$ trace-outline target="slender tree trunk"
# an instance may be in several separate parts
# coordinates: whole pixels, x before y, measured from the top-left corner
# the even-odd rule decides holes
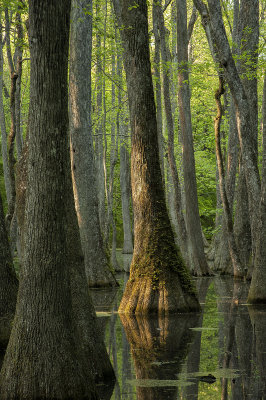
[[[75,202],[79,225],[85,262],[86,273],[89,286],[95,287],[104,286],[112,286],[117,284],[115,279],[109,268],[107,257],[105,253],[100,227],[98,205],[95,164],[91,122],[91,79],[90,75],[91,67],[91,49],[92,29],[91,2],[87,0],[83,0],[78,3],[74,0],[72,11],[72,21],[70,45],[70,76],[69,80],[70,94],[70,121],[71,153],[72,173]]]
[[[170,92],[170,81],[169,77],[170,73],[170,54],[169,49],[167,49],[165,34],[164,18],[161,3],[157,3],[152,7],[154,8],[153,17],[155,21],[154,25],[158,24],[160,36],[160,44],[163,66],[163,84],[164,104],[167,123],[168,137],[168,160],[172,177],[174,196],[174,207],[178,224],[177,225],[177,229],[181,253],[186,262],[190,267],[191,271],[194,268],[190,265],[191,259],[190,254],[188,254],[188,240],[186,227],[182,209],[182,204],[180,182],[178,174],[174,152],[174,124],[173,120],[171,99]]]
[[[20,276],[20,285],[15,319],[0,378],[0,391],[2,399],[68,399],[98,399],[93,382],[90,360],[85,368],[80,341],[81,338],[76,336],[76,327],[73,321],[73,314],[76,310],[70,288],[71,270],[68,258],[70,242],[67,229],[68,225],[69,195],[71,191],[70,165],[68,139],[68,102],[67,83],[70,11],[71,5],[70,1],[59,1],[50,4],[35,0],[29,2],[31,68],[31,86],[29,130],[28,189],[27,193],[24,261]],[[72,195],[73,212],[74,212],[73,193]],[[79,258],[79,265],[83,259]]]
[[[258,119],[257,77],[256,77],[258,60],[259,26],[259,1],[242,0],[240,5],[238,23],[237,45],[239,50],[238,52],[240,59],[238,66],[239,73],[241,74],[243,86],[248,99],[250,113],[251,125],[250,137],[253,145],[253,150],[257,157]],[[241,260],[246,269],[250,269],[248,274],[250,279],[252,273],[255,250],[255,242],[252,243],[250,220],[248,213],[248,198],[247,185],[245,179],[243,157],[240,157],[240,173],[238,187],[239,193],[237,197],[235,225],[236,238],[240,253]]]
[[[11,330],[12,322],[14,317],[16,304],[17,293],[18,287],[18,283],[13,266],[12,258],[9,245],[7,233],[5,225],[5,221],[3,208],[1,194],[0,197],[0,347],[7,345],[9,338]]]
[[[223,160],[221,148],[220,137],[220,128],[222,116],[222,112],[221,97],[224,92],[224,82],[220,76],[219,83],[219,88],[215,94],[215,98],[217,106],[217,114],[215,120],[215,131],[216,153],[217,163],[219,175],[219,181],[220,191],[223,208],[227,231],[230,254],[233,266],[234,274],[234,278],[243,277],[245,273],[244,269],[241,263],[238,251],[235,240],[233,229],[233,221],[230,207],[229,202],[226,191],[225,178],[225,173],[223,164]]]
[[[5,8],[5,19],[6,23],[5,27],[6,35],[6,44],[7,56],[9,67],[11,84],[10,91],[10,129],[8,137],[8,157],[9,169],[11,188],[11,194],[8,212],[8,214],[6,217],[8,231],[9,231],[11,222],[14,214],[15,208],[15,200],[16,196],[15,187],[15,161],[16,163],[14,152],[15,148],[16,126],[15,98],[16,88],[16,83],[18,76],[17,72],[15,70],[11,52],[10,29],[9,11],[8,8]]]
[[[96,93],[97,91],[96,100],[96,112],[99,119],[95,131],[95,143],[96,165],[98,195],[100,226],[102,234],[104,233],[106,213],[105,210],[105,188],[104,165],[104,149],[103,145],[104,133],[103,100],[102,66],[101,48],[102,44],[101,37],[99,32],[97,32],[96,37]],[[100,17],[100,7],[99,0],[96,0],[96,19]]]
[[[11,181],[8,160],[7,134],[5,116],[3,100],[3,67],[4,63],[3,54],[3,44],[2,29],[3,31],[2,22],[2,13],[0,13],[0,119],[1,139],[1,143],[2,157],[4,177],[5,186],[8,206],[10,210],[11,196],[12,189],[11,186]]]
[[[259,239],[256,250],[255,268],[253,272],[250,288],[248,296],[248,302],[253,303],[266,303],[266,288],[265,284],[266,280],[266,262],[265,264],[266,256],[266,199],[266,74],[264,70],[263,102],[263,151],[262,174],[262,193],[260,203],[260,223],[258,227],[258,231],[260,232]]]
[[[250,111],[248,99],[236,68],[229,45],[226,34],[222,18],[220,3],[213,0],[208,0],[209,12],[201,0],[194,0],[194,3],[200,12],[202,17],[202,22],[204,26],[210,40],[209,42],[212,48],[214,43],[217,50],[216,54],[213,53],[215,60],[219,59],[219,61],[223,67],[225,78],[229,86],[235,104],[236,112],[236,116],[240,146],[243,159],[243,163],[248,194],[249,209],[251,221],[252,242],[256,245],[258,234],[259,212],[260,184],[260,180],[257,162],[257,153],[254,148],[254,140],[250,134],[251,130],[251,124]]]
[[[198,204],[197,188],[195,166],[191,117],[190,104],[189,71],[188,73],[188,46],[187,23],[187,19],[186,0],[177,0],[177,45],[178,67],[178,76],[179,88],[178,93],[179,111],[180,125],[183,149],[183,160],[184,182],[186,205],[186,222],[189,241],[191,242],[192,250],[194,272],[198,275],[209,275],[209,269],[205,255]]]
[[[165,198],[163,189],[159,157],[156,114],[152,81],[148,37],[148,21],[146,0],[141,0],[137,7],[131,7],[131,0],[122,2],[120,7],[115,0],[114,5],[118,20],[126,28],[121,31],[124,50],[124,62],[127,80],[132,136],[131,168],[135,242],[130,276],[119,308],[119,312],[144,314],[153,313],[166,314],[171,312],[199,310],[199,304],[192,284],[190,275],[185,266],[175,245],[174,238],[166,208]],[[131,29],[127,29],[130,25]]]

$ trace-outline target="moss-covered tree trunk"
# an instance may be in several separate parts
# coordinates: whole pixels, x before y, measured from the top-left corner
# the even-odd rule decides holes
[[[149,53],[147,7],[146,0],[140,0],[136,3],[131,0],[124,0],[119,7],[115,0],[114,4],[118,18],[124,28],[121,32],[124,49],[124,61],[128,91],[132,137],[131,170],[134,217],[134,229],[135,237],[133,258],[131,266],[130,278],[127,285],[118,311],[126,313],[162,313],[196,311],[200,308],[190,275],[184,264],[179,251],[176,247],[172,230],[166,208],[159,158],[156,115]]]
[[[97,399],[96,389],[93,383],[89,359],[86,368],[81,356],[82,352],[80,338],[76,336],[77,328],[74,323],[73,314],[75,307],[72,303],[71,288],[71,272],[69,260],[69,235],[67,229],[67,214],[69,198],[68,194],[71,188],[68,136],[68,96],[67,85],[70,8],[71,2],[67,0],[59,0],[55,2],[45,2],[38,0],[30,0],[29,5],[29,13],[31,64],[31,77],[28,170],[28,187],[26,199],[24,260],[21,272],[16,314],[0,377],[0,399]]]

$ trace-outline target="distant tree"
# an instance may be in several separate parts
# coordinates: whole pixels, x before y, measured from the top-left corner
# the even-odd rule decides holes
[[[117,285],[116,281],[109,267],[100,227],[96,175],[95,159],[92,136],[91,115],[91,51],[92,29],[91,2],[87,0],[73,1],[72,8],[72,20],[70,40],[70,75],[69,79],[70,107],[70,129],[72,173],[75,202],[79,225],[85,262],[85,267],[89,285],[94,287],[105,286],[113,286]]]
[[[75,302],[80,300],[80,294],[85,292],[76,285],[77,296],[73,297],[73,273],[70,268],[73,260],[69,260],[69,248],[71,244],[69,237],[70,228],[68,223],[69,207],[74,211],[74,200],[70,203],[71,186],[68,131],[68,84],[67,80],[70,12],[71,1],[59,0],[55,2],[45,2],[38,0],[29,0],[29,29],[31,60],[31,79],[28,164],[28,185],[26,198],[24,259],[20,276],[20,285],[15,318],[0,377],[0,394],[2,399],[67,399],[98,399],[93,381],[90,359],[85,360],[83,354],[83,337],[77,335],[78,330],[72,314],[79,309]],[[82,265],[82,252],[79,256],[79,264]]]
[[[184,264],[179,251],[176,247],[172,230],[167,212],[163,187],[159,156],[156,115],[150,63],[147,9],[146,0],[141,0],[136,3],[129,0],[124,0],[121,4],[114,0],[114,6],[119,24],[123,27],[121,33],[124,49],[124,64],[126,72],[132,136],[131,169],[133,205],[134,211],[134,249],[130,275],[120,306],[119,311],[126,313],[164,313],[196,311],[200,308],[190,275]]]

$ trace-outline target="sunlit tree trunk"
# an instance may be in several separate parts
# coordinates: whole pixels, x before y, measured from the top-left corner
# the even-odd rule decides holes
[[[89,285],[95,287],[116,285],[115,279],[109,268],[107,257],[105,253],[100,227],[98,207],[96,176],[95,160],[92,136],[91,117],[91,47],[92,29],[91,2],[86,0],[82,0],[82,2],[73,1],[72,16],[72,20],[70,44],[70,75],[69,79],[70,101],[70,128],[72,173],[75,202],[79,225],[85,262],[86,273]]]
[[[130,276],[118,311],[128,313],[140,313],[144,314],[155,313],[185,312],[199,310],[199,304],[192,284],[190,275],[183,262],[175,245],[174,238],[166,208],[159,158],[156,115],[149,54],[147,10],[146,0],[141,0],[137,7],[132,7],[131,0],[121,2],[121,9],[115,0],[114,5],[118,19],[125,27],[121,32],[124,50],[124,63],[126,72],[130,113],[132,137],[131,169],[135,241]]]

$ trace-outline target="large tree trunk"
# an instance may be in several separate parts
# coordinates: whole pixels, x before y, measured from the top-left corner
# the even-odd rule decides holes
[[[122,1],[121,11],[115,0],[114,4],[117,15],[125,28],[121,32],[124,49],[124,62],[127,80],[132,136],[131,168],[135,242],[130,278],[127,285],[118,311],[128,313],[162,313],[195,311],[200,308],[190,276],[175,245],[173,232],[170,223],[166,208],[159,158],[156,115],[149,54],[147,10],[146,0],[141,0],[137,7],[132,7],[132,0]]]
[[[178,69],[178,79],[179,85],[178,96],[180,124],[183,152],[182,151],[183,159],[184,183],[186,204],[186,224],[188,233],[188,237],[192,247],[193,272],[198,275],[209,275],[209,270],[204,251],[204,247],[199,212],[196,177],[192,128],[190,104],[189,72],[188,69],[188,46],[187,23],[187,9],[186,0],[177,0],[177,47]]]
[[[61,0],[51,3],[35,0],[29,2],[31,66],[31,86],[29,132],[28,184],[26,206],[26,216],[24,260],[20,276],[20,284],[15,318],[10,339],[0,376],[0,391],[2,399],[52,399],[81,398],[94,399],[98,397],[93,383],[90,362],[85,369],[84,361],[81,357],[81,346],[73,320],[74,307],[71,301],[70,281],[71,273],[68,257],[69,238],[67,230],[69,193],[71,188],[68,136],[68,102],[67,83],[70,9],[71,1]]]
[[[73,186],[75,199],[75,203],[79,225],[85,262],[85,268],[89,286],[95,287],[104,286],[113,286],[117,284],[115,279],[109,268],[107,257],[104,248],[100,227],[98,205],[95,162],[91,126],[91,49],[92,25],[91,8],[91,2],[87,0],[83,0],[78,3],[74,0],[72,10],[72,20],[70,46],[70,75],[69,79],[70,95],[70,121],[71,155]]]

